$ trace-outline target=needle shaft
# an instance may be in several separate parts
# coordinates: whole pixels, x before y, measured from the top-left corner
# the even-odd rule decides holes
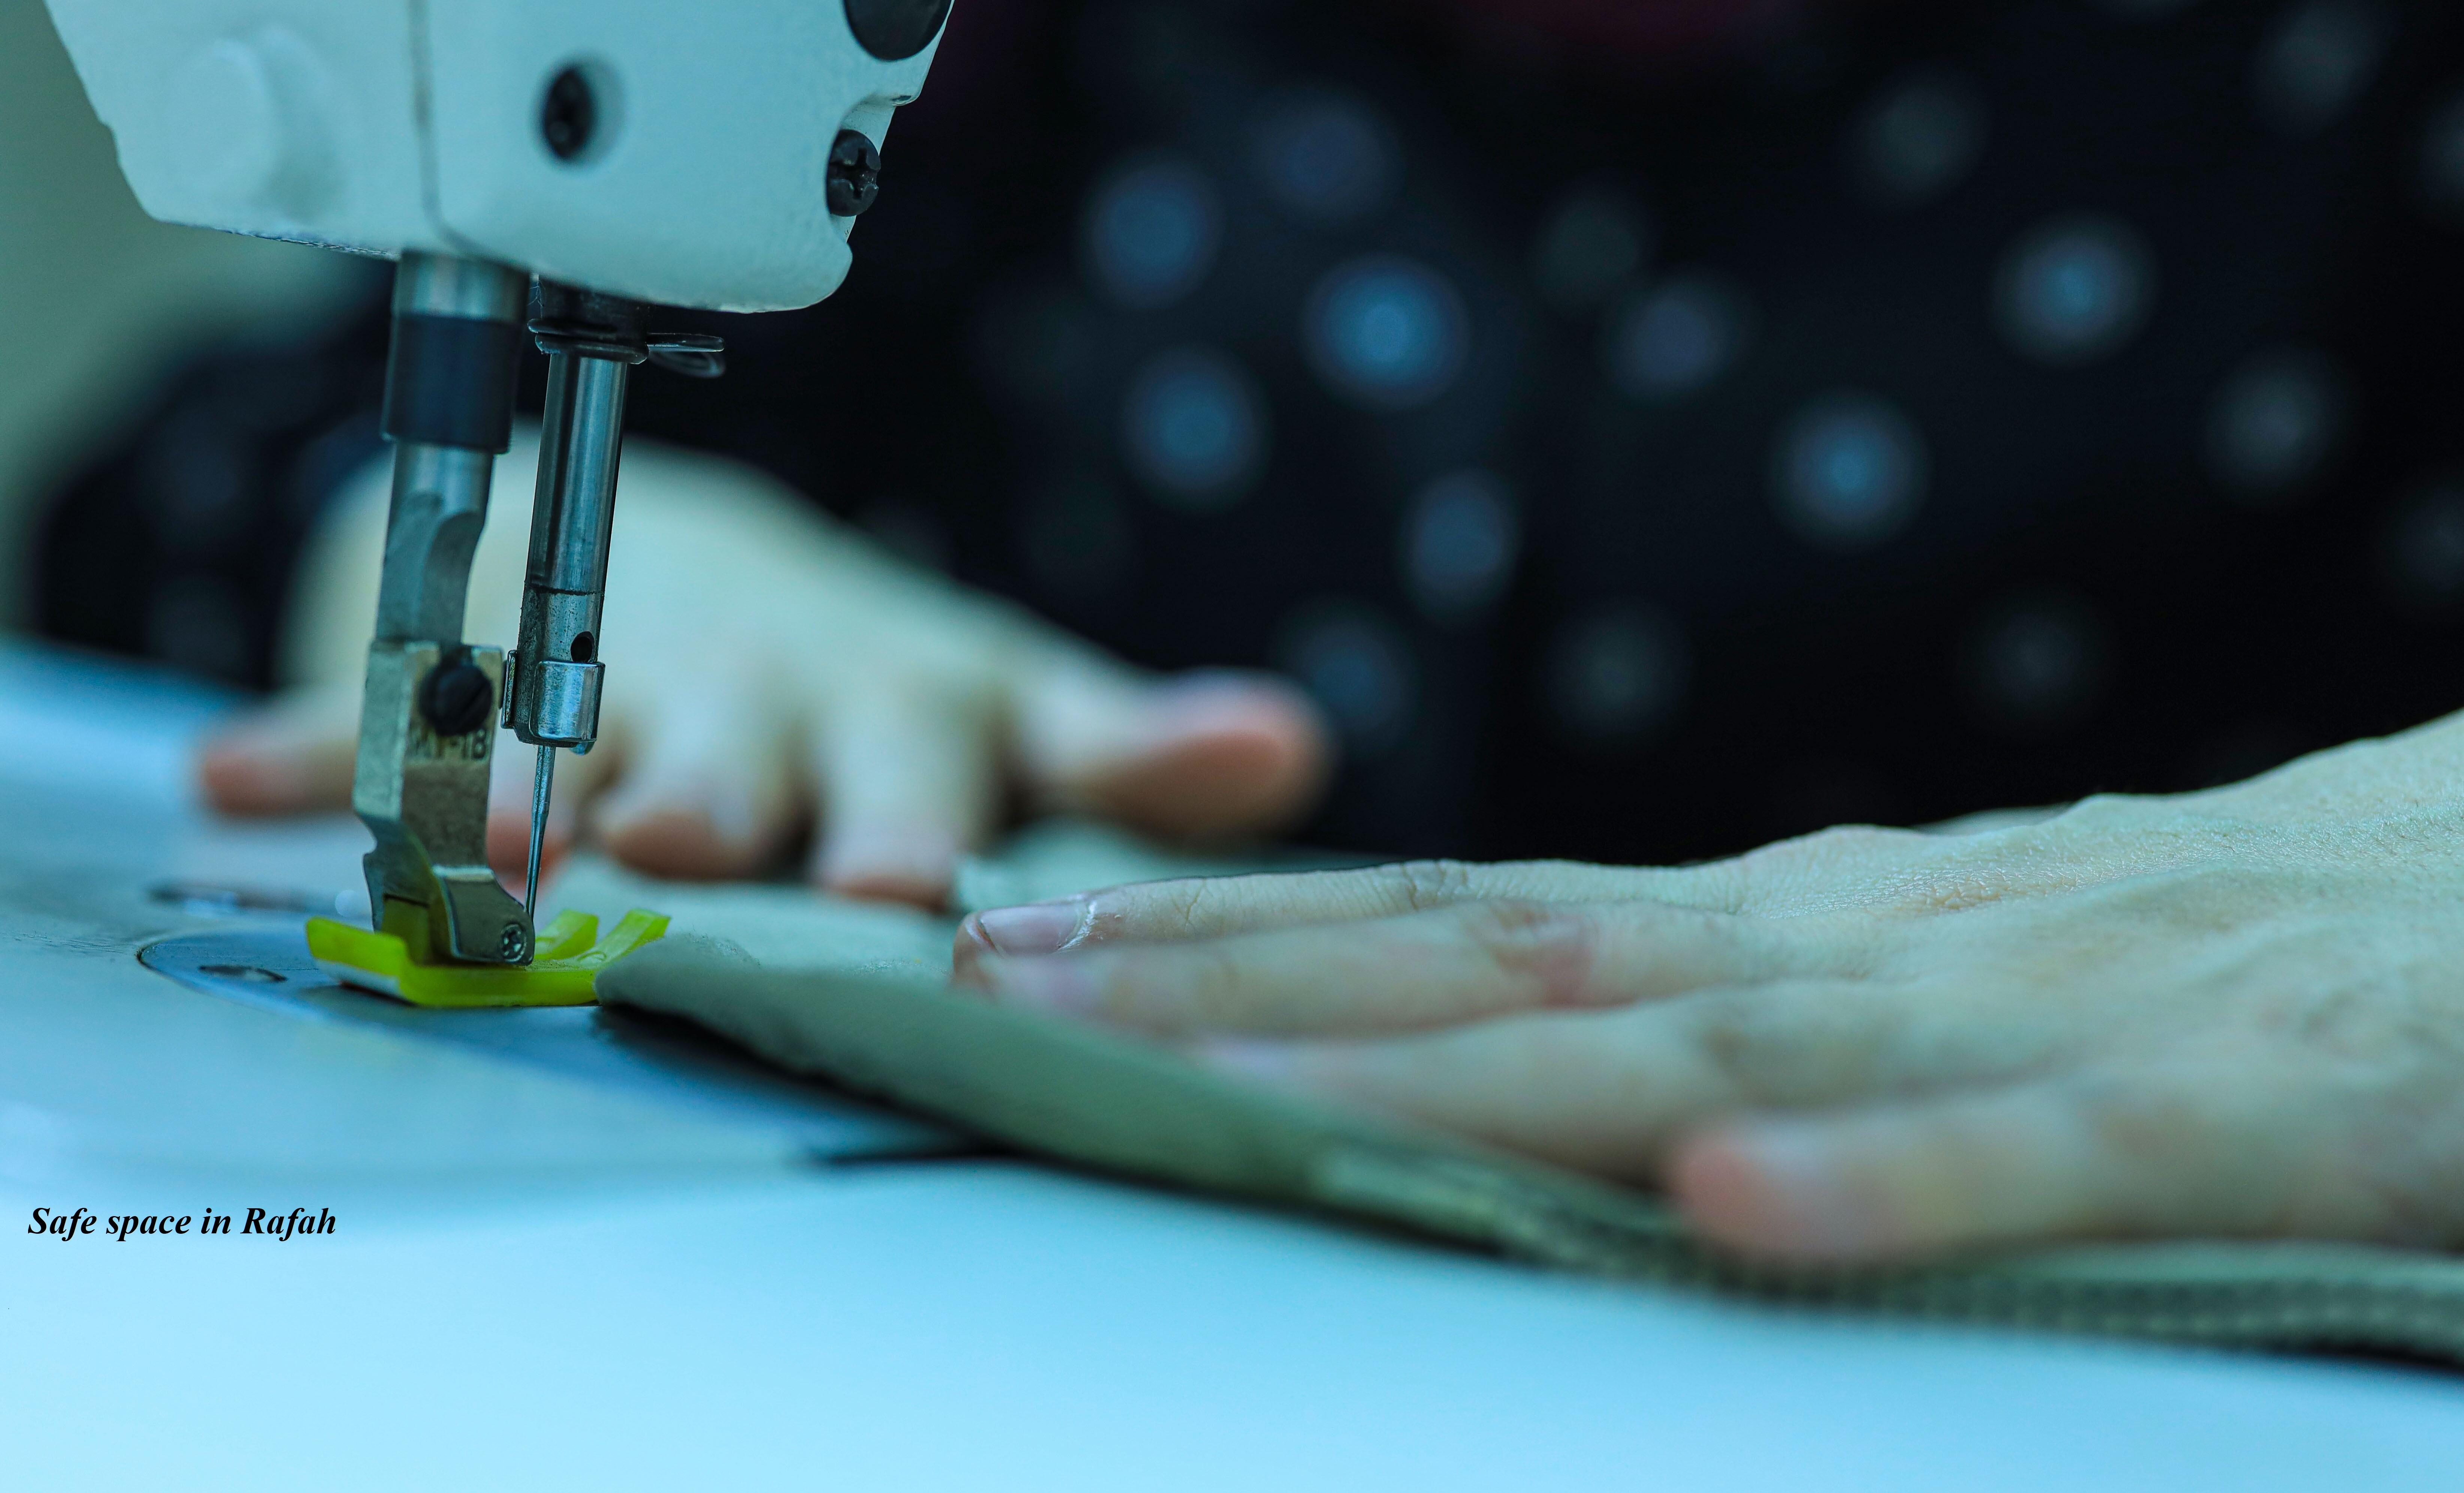
[[[545,743],[535,748],[535,777],[523,905],[526,917],[535,918],[536,903],[544,827],[549,806],[555,767],[556,748]]]

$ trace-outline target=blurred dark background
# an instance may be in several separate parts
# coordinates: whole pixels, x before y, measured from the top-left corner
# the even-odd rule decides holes
[[[636,379],[631,428],[755,461],[921,561],[1010,595],[1145,665],[1265,664],[1298,676],[1344,731],[1346,768],[1309,840],[1373,851],[1686,860],[1844,820],[1920,823],[1987,807],[2219,783],[2337,740],[2408,726],[2464,704],[2464,470],[2455,437],[2464,314],[2464,15],[2427,0],[2034,0],[1833,6],[1399,0],[961,0],[923,99],[899,111],[847,287],[806,313],[658,318],[730,339],[725,380]],[[372,274],[362,313],[316,338],[215,350],[186,367],[124,443],[65,491],[43,536],[35,603],[46,630],[263,686],[299,538],[341,478],[376,454],[384,278]]]

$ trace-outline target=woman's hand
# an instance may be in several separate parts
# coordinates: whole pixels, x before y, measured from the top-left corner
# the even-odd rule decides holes
[[[1705,1233],[1749,1251],[1811,1260],[1880,1260],[2055,1238],[2208,1234],[2464,1243],[2464,725],[2453,719],[2391,740],[2345,746],[2230,789],[2173,798],[2098,798],[2038,823],[1971,835],[1838,829],[1695,869],[1643,870],[1558,864],[1397,866],[1374,870],[1151,884],[970,917],[957,939],[957,977],[1003,1000],[1148,1032],[1224,1066],[1618,1178],[1661,1181]]]
[[[1033,807],[1100,813],[1158,833],[1203,836],[1268,829],[1308,806],[1324,778],[1328,737],[1303,695],[1266,676],[1217,673],[1160,679],[1133,669],[1008,605],[900,563],[751,470],[636,439],[626,450],[602,632],[608,670],[599,747],[560,764],[548,848],[558,854],[586,825],[617,858],[656,875],[719,877],[758,871],[818,815],[812,875],[833,891],[939,904],[960,855],[996,824],[1013,792]],[[278,813],[346,805],[386,500],[386,472],[372,470],[341,500],[305,556],[286,632],[288,693],[208,746],[200,767],[209,801],[230,813]],[[502,458],[467,608],[474,640],[511,639],[518,609],[535,446]],[[517,875],[526,849],[532,753],[502,735],[489,842],[498,870]]]

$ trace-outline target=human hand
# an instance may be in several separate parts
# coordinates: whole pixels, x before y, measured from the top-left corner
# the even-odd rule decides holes
[[[1965,836],[1842,828],[1687,870],[1441,864],[1128,887],[969,918],[958,935],[956,977],[999,999],[1145,1032],[1218,1065],[1617,1178],[1660,1182],[1704,1234],[1750,1253],[1815,1261],[1881,1261],[2059,1238],[2202,1235],[2293,1236],[2431,1244],[2464,1243],[2464,725],[2459,717],[2391,740],[2343,747],[2230,789],[2170,798],[2097,798],[2039,823]]]
[[[1096,813],[1157,833],[1200,837],[1269,828],[1308,806],[1325,776],[1328,737],[1303,695],[1266,676],[1206,672],[1161,679],[1131,668],[1010,606],[899,562],[747,468],[634,439],[625,453],[602,634],[608,669],[599,745],[561,763],[546,842],[551,860],[587,829],[618,859],[655,875],[724,878],[759,871],[817,814],[812,876],[833,891],[939,905],[961,855],[992,828],[1013,791],[1034,808]],[[200,771],[209,802],[230,813],[279,813],[347,805],[362,677],[383,541],[387,473],[374,470],[342,496],[305,557],[286,632],[288,692],[206,746]],[[510,639],[518,611],[535,443],[501,458],[467,608],[473,639]],[[490,823],[490,855],[501,873],[518,876],[527,845],[532,753],[500,735]]]

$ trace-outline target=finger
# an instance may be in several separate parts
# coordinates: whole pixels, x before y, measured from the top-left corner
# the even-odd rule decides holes
[[[1689,1117],[1717,1112],[1733,1099],[1720,1072],[1687,1043],[1663,1034],[1655,1040],[1631,1041],[1632,1028],[1668,1025],[1661,1007],[1640,1006],[1608,1012],[1524,1016],[1422,1033],[1357,1040],[1214,1038],[1191,1045],[1192,1055],[1205,1064],[1267,1085],[1296,1090],[1613,1178],[1642,1181],[1654,1176],[1664,1149]]]
[[[2006,1077],[2014,1070],[2008,1044],[1945,1036],[1919,993],[1868,980],[1813,977],[1703,991],[1607,1011],[1525,1014],[1434,1032],[1340,1041],[1214,1037],[1192,1045],[1199,1060],[1258,1079],[1457,1132],[1581,1170],[1638,1180],[1651,1177],[1673,1139],[1723,1117],[1751,1110],[1828,1107],[1932,1093]]]
[[[945,904],[960,854],[979,841],[991,821],[997,779],[992,724],[983,704],[966,697],[887,695],[843,705],[820,725],[817,751],[824,818],[813,865],[813,878],[833,893],[938,907]]]
[[[1737,1120],[1686,1139],[1670,1166],[1671,1187],[1689,1219],[1707,1236],[1742,1250],[1793,1260],[1837,1262],[1899,1260],[2024,1241],[2116,1236],[2293,1234],[2358,1238],[2385,1225],[2384,1208],[2364,1180],[2369,1170],[2338,1159],[2335,1117],[2306,1110],[2298,1078],[2253,1077],[2246,1065],[2174,1065],[2127,1075],[2039,1081],[1989,1092],[1818,1118]]]
[[[1358,869],[1170,880],[1116,887],[1049,903],[982,911],[964,920],[957,938],[953,960],[963,974],[987,955],[1030,955],[1108,944],[1196,940],[1280,928],[1306,927],[1388,917],[1489,900],[1526,901],[1573,905],[1647,897],[1664,872],[1558,862],[1482,864],[1422,860]]]
[[[639,719],[621,775],[587,814],[600,841],[616,859],[653,875],[689,879],[745,877],[764,867],[795,829],[800,811],[791,765],[793,744],[789,719],[757,672],[713,661],[711,668],[671,680],[658,699],[627,714]]]
[[[1792,928],[1645,903],[1605,909],[1524,902],[1482,903],[1333,927],[1273,930],[1199,942],[1119,947],[1041,957],[982,959],[974,971],[998,1000],[1165,1033],[1215,1030],[1285,1034],[1389,1032],[1427,1028],[1515,1012],[1599,1007],[1659,998],[1706,986],[1740,984],[1816,972],[1825,961],[1822,947]]]
[[[1316,800],[1331,768],[1331,738],[1318,711],[1298,689],[1269,675],[1203,670],[1157,684],[1121,670],[1074,663],[1045,670],[1019,692],[1014,703],[1014,756],[1024,785],[1044,808],[1094,814],[1171,836],[1206,836],[1262,831],[1287,823]]]
[[[250,817],[345,808],[350,801],[361,693],[360,684],[354,682],[295,689],[219,730],[201,744],[197,761],[199,784],[208,804],[218,812]]]

